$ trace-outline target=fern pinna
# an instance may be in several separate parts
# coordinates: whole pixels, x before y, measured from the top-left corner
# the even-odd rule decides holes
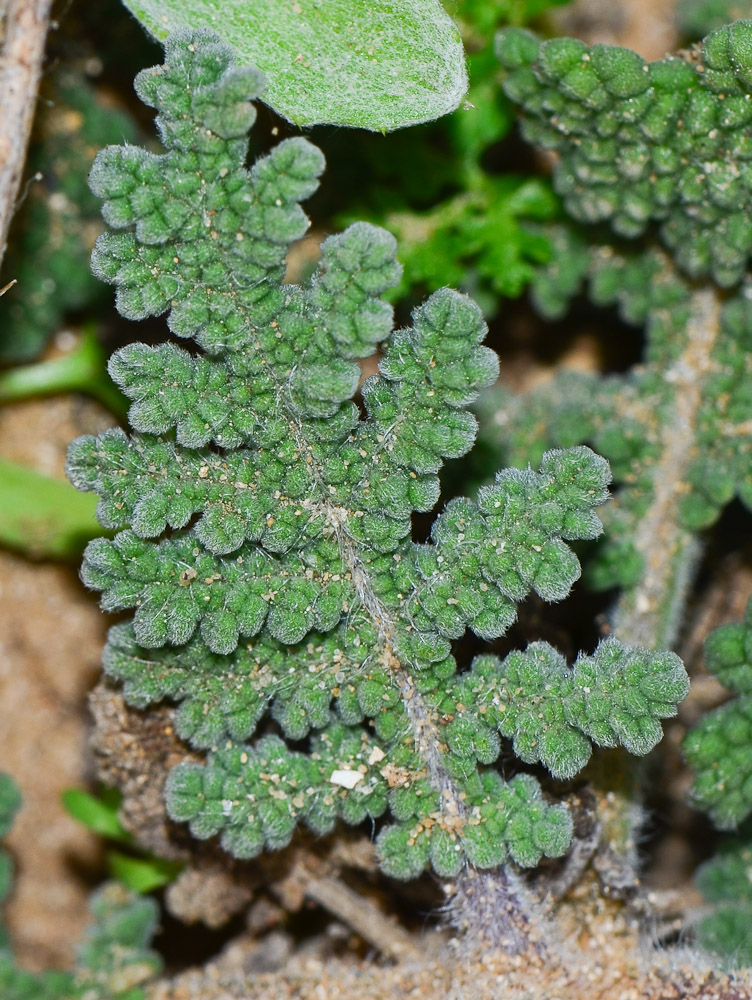
[[[571,777],[589,759],[592,742],[645,754],[661,737],[660,723],[687,693],[687,677],[676,655],[625,647],[612,637],[571,667],[545,642],[502,659],[483,654],[460,672],[451,651],[468,627],[485,640],[501,636],[515,619],[515,606],[532,590],[548,601],[566,597],[581,568],[567,541],[597,537],[610,474],[607,463],[585,447],[547,452],[538,471],[506,469],[473,500],[455,498],[436,516],[428,544],[411,541],[411,515],[437,505],[441,462],[469,451],[477,429],[467,406],[497,377],[497,356],[480,345],[486,331],[480,311],[467,297],[443,288],[414,313],[412,328],[393,332],[392,310],[379,296],[400,278],[393,237],[372,225],[356,224],[323,242],[318,270],[304,286],[283,283],[285,255],[309,224],[298,202],[313,191],[324,165],[317,149],[301,137],[285,140],[246,170],[247,137],[261,74],[235,65],[232,53],[209,31],[172,36],[164,65],[140,73],[135,86],[142,100],[157,108],[162,156],[126,145],[101,152],[90,177],[112,231],[100,237],[94,256],[95,272],[117,287],[117,308],[131,320],[166,313],[172,334],[195,340],[200,350],[133,344],[112,357],[111,374],[131,400],[131,435],[116,429],[72,444],[67,467],[76,487],[99,493],[99,520],[118,534],[89,544],[82,574],[108,610],[136,608],[132,623],[113,627],[104,658],[107,674],[123,682],[126,701],[141,708],[168,698],[176,704],[176,732],[207,760],[180,764],[167,780],[167,810],[201,839],[220,834],[223,847],[241,859],[286,846],[300,821],[323,834],[341,817],[352,825],[390,813],[377,838],[382,868],[397,878],[415,877],[430,864],[440,876],[454,876],[467,864],[490,869],[509,859],[525,867],[566,852],[573,830],[566,804],[548,802],[531,773],[504,779],[495,765],[505,738],[523,763],[542,763],[557,777]],[[364,381],[358,406],[359,365],[381,345],[379,372]]]

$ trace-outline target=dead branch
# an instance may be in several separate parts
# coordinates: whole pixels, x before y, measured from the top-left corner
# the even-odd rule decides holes
[[[0,130],[0,264],[5,254],[10,223],[14,213],[33,119],[51,9],[53,0],[0,0],[0,98],[2,102],[2,126]]]

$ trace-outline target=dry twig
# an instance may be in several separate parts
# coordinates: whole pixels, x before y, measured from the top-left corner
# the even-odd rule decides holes
[[[0,0],[0,92],[3,112],[0,133],[0,264],[4,256],[10,223],[15,209],[35,107],[44,51],[45,41],[53,0]]]

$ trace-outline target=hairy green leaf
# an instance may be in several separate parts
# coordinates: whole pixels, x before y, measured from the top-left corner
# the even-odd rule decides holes
[[[127,6],[160,41],[177,29],[213,28],[235,47],[241,60],[261,68],[267,78],[263,99],[284,117],[300,126],[326,123],[384,131],[425,122],[455,110],[468,87],[459,33],[437,0],[371,0],[366,4],[343,0],[225,0],[221,6],[202,0],[187,5],[181,0],[124,0]]]

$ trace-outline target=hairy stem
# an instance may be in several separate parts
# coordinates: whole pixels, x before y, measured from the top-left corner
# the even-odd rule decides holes
[[[673,389],[673,409],[660,428],[661,457],[653,469],[653,499],[650,509],[638,525],[633,541],[643,560],[643,574],[637,586],[622,595],[612,613],[611,626],[622,641],[649,649],[675,647],[700,548],[698,538],[679,523],[678,505],[685,487],[687,474],[696,454],[697,423],[703,399],[704,382],[713,365],[712,354],[720,329],[721,297],[716,288],[706,288],[693,292],[684,350],[663,376]],[[639,806],[642,761],[624,757],[624,767],[611,770],[595,781],[600,799],[599,809],[611,819],[604,827],[604,845],[595,863],[606,892],[616,895],[633,891],[639,883],[637,876],[636,833],[645,816]]]
[[[5,254],[10,224],[16,205],[34,112],[43,59],[45,41],[53,0],[0,0],[0,93],[3,99],[3,127],[0,131],[0,265]]]
[[[643,561],[643,573],[638,585],[620,598],[612,615],[611,625],[622,641],[648,649],[671,648],[676,642],[685,602],[700,548],[695,536],[679,524],[677,508],[686,484],[687,473],[696,456],[697,422],[703,399],[703,384],[713,365],[712,353],[720,328],[721,299],[717,290],[711,288],[694,291],[685,349],[665,373],[665,381],[673,387],[674,406],[670,418],[664,420],[660,432],[661,457],[653,470],[653,498],[650,509],[637,526],[633,542]]]
[[[542,927],[528,915],[534,912],[533,900],[522,880],[506,866],[490,871],[465,870],[458,879],[448,906],[451,924],[461,933],[484,947],[499,948],[511,954],[543,950]]]
[[[445,766],[440,749],[441,737],[436,719],[407,669],[393,649],[392,639],[397,627],[375,593],[363,563],[358,558],[345,524],[340,526],[338,534],[343,561],[351,573],[359,598],[378,628],[383,659],[399,691],[412,729],[415,746],[423,761],[431,784],[440,792],[440,814],[434,818],[442,826],[460,836],[466,820],[466,808],[461,793]],[[535,908],[534,902],[520,881],[505,866],[491,871],[478,871],[469,867],[460,875],[448,907],[451,923],[461,931],[491,947],[517,954],[541,947],[532,918]]]

